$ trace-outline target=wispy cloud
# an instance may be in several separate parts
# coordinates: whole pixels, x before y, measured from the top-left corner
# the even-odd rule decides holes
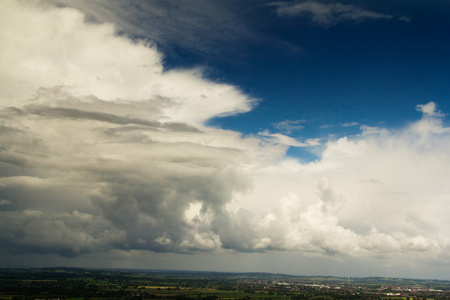
[[[49,0],[49,2],[64,6],[77,8],[86,14],[87,20],[102,23],[113,23],[119,32],[127,34],[127,36],[152,41],[158,48],[163,50],[172,57],[179,58],[178,49],[202,56],[203,59],[226,61],[222,58],[227,57],[228,62],[232,61],[231,57],[240,61],[243,49],[249,46],[261,45],[265,47],[276,48],[295,53],[303,52],[302,48],[297,45],[267,34],[257,24],[249,22],[246,13],[251,13],[250,2],[209,1],[205,0],[155,1],[122,0],[104,1],[96,1],[82,0],[74,2],[69,0]]]
[[[324,125],[319,126],[319,128],[324,129],[331,128],[335,126],[335,125],[326,124]]]
[[[273,123],[272,126],[279,130],[288,134],[292,133],[294,131],[300,130],[304,128],[304,126],[300,124],[302,124],[306,122],[306,120],[285,120],[277,123]]]
[[[289,136],[279,133],[270,133],[270,132],[266,130],[267,131],[259,132],[258,134],[265,137],[268,137],[272,143],[278,144],[295,147],[305,147],[316,146],[320,145],[319,140],[321,140],[316,138],[312,139],[307,139],[303,142]]]
[[[348,123],[344,123],[340,126],[345,127],[349,127],[356,126],[360,123],[356,122],[346,122]]]
[[[354,127],[359,125],[359,123],[357,122],[345,122],[347,123],[337,124],[326,124],[319,126],[319,128],[324,129],[336,127]]]
[[[276,13],[281,17],[305,16],[311,18],[312,21],[318,25],[328,27],[344,21],[352,21],[368,19],[392,19],[394,16],[387,14],[379,13],[363,9],[357,6],[338,3],[325,4],[317,1],[311,1],[301,2],[295,1],[293,2],[274,2],[270,5],[277,6]]]
[[[360,128],[363,135],[386,135],[390,132],[385,128],[377,127],[373,127],[365,125],[361,125]]]
[[[249,42],[254,41],[258,38],[239,16],[233,5],[224,2],[200,1],[137,1],[133,0],[129,1],[120,0],[114,1],[80,1],[74,2],[63,0],[54,0],[59,4],[75,7],[86,13],[90,18],[99,22],[110,22],[115,24],[119,30],[133,36],[144,38],[154,41],[161,47],[169,51],[176,46],[202,53],[204,55],[219,55],[215,49],[218,44],[230,51],[233,45],[239,45],[238,41],[245,40]]]

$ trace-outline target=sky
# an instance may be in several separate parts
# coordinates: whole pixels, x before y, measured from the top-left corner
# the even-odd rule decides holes
[[[136,1],[1,0],[0,13],[0,267],[50,267],[57,266],[258,272],[359,277],[373,276],[450,279],[450,72],[450,4],[447,0],[249,1],[158,0]]]

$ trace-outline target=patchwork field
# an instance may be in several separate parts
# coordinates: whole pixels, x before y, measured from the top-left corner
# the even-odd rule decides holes
[[[233,273],[139,270],[98,270],[70,268],[49,268],[47,269],[0,269],[0,300],[62,299],[78,300],[91,299],[214,299],[347,299],[450,299],[450,282],[437,280],[423,280],[384,278],[353,278],[293,276],[280,274],[258,273]]]

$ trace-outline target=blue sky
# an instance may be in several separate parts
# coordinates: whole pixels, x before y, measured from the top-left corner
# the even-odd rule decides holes
[[[252,97],[258,99],[258,105],[250,112],[223,118],[214,118],[209,124],[223,128],[236,130],[245,134],[255,134],[265,130],[276,131],[272,124],[288,120],[301,121],[303,128],[292,133],[293,137],[300,139],[357,134],[360,125],[396,128],[421,117],[414,108],[417,104],[433,101],[444,111],[448,111],[449,89],[448,85],[449,53],[450,45],[447,37],[450,24],[448,20],[449,6],[445,1],[436,1],[431,5],[423,1],[368,1],[328,2],[329,8],[339,2],[348,10],[362,10],[380,14],[380,17],[345,18],[343,12],[328,12],[326,23],[313,20],[319,13],[305,10],[301,13],[289,15],[278,15],[276,2],[250,1],[244,3],[222,2],[207,5],[204,10],[193,9],[191,16],[188,11],[186,25],[182,20],[170,28],[168,35],[155,41],[164,54],[164,62],[167,69],[183,67],[202,67],[208,77],[235,85]],[[149,21],[143,16],[135,19],[133,25],[144,30],[143,36],[151,39],[151,34],[145,36],[145,26]],[[311,160],[317,157],[291,148],[288,154]],[[182,33],[191,22],[196,23],[186,37]],[[182,2],[170,8],[181,11],[187,3]],[[318,2],[326,8],[327,2]]]
[[[0,267],[71,266],[274,272],[304,275],[379,276],[449,279],[450,258],[450,190],[449,68],[450,3],[444,1],[150,1],[6,1],[0,2],[0,205]]]
[[[449,9],[445,2],[436,2],[432,5],[419,1],[399,1],[397,5],[389,5],[385,2],[367,1],[360,7],[393,17],[389,19],[377,19],[363,18],[356,20],[337,20],[329,24],[319,24],[312,21],[312,13],[294,16],[277,16],[272,5],[262,5],[258,3],[244,4],[243,12],[236,16],[243,24],[245,32],[265,37],[248,41],[238,33],[234,39],[213,41],[210,49],[181,48],[176,44],[162,45],[162,49],[167,48],[171,49],[165,59],[169,66],[205,66],[212,77],[235,84],[251,95],[262,101],[252,112],[226,119],[216,119],[214,124],[250,133],[255,133],[283,120],[307,120],[308,125],[302,134],[306,136],[330,133],[316,129],[322,125],[335,125],[354,122],[376,125],[384,121],[388,126],[397,127],[418,117],[413,107],[424,101],[435,101],[446,111],[449,93],[448,83],[449,43],[447,37],[449,25],[448,17]]]

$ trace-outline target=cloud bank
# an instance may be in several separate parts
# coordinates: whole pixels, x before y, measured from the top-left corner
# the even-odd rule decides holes
[[[389,260],[400,258],[411,261],[449,263],[450,253],[449,193],[450,169],[450,129],[443,124],[444,116],[433,102],[416,106],[424,117],[398,130],[362,126],[360,135],[331,139],[322,144],[319,138],[302,142],[283,134],[264,131],[254,136],[243,136],[238,132],[208,127],[205,122],[210,118],[248,112],[256,101],[233,86],[207,80],[199,69],[163,71],[162,56],[151,44],[116,35],[114,25],[88,23],[77,9],[58,8],[38,2],[0,2],[0,38],[2,42],[0,57],[0,141],[0,248],[9,253],[55,253],[69,258],[89,253],[105,253],[112,250],[189,253],[198,252],[219,252],[228,249],[239,252],[257,252],[280,251],[309,253],[313,255],[367,257]],[[289,146],[313,147],[320,152],[320,159],[310,163],[302,163],[285,155]],[[300,129],[299,120],[279,123],[284,130]]]

